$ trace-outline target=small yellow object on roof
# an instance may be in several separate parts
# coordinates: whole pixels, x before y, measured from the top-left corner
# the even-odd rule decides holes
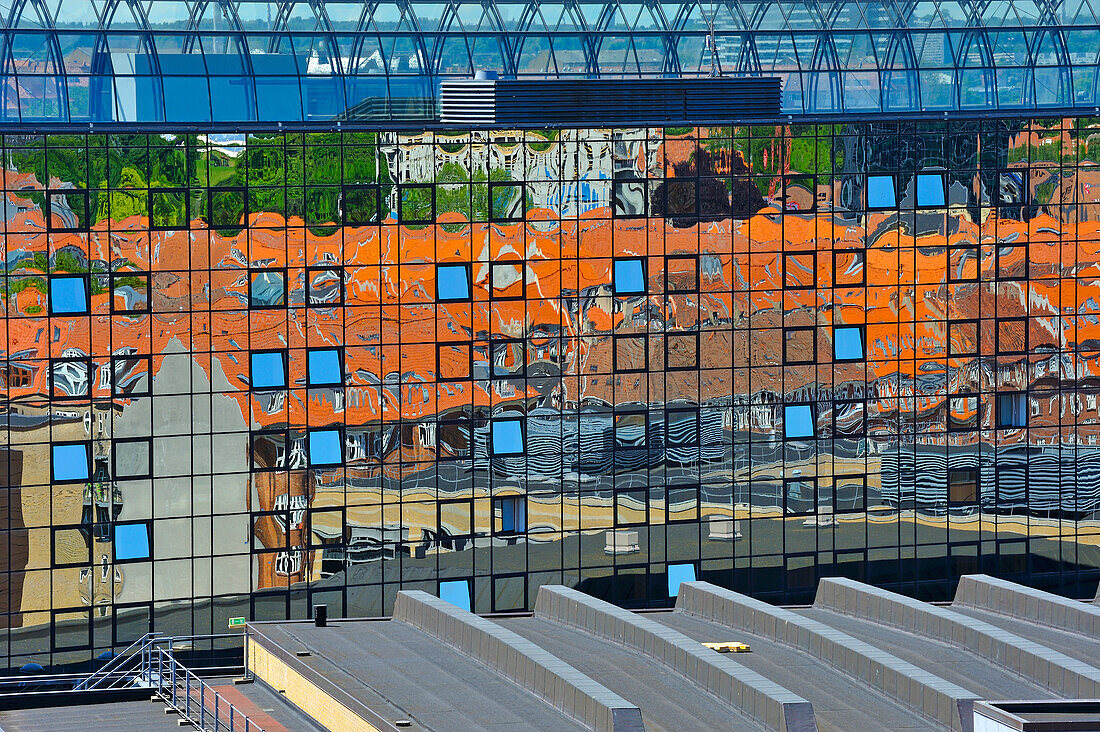
[[[751,651],[750,646],[744,643],[738,642],[705,642],[701,644],[712,650],[722,653],[741,653]]]

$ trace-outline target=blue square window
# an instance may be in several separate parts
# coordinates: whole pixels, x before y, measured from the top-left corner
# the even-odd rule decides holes
[[[251,369],[250,380],[253,389],[281,389],[286,387],[285,355],[280,352],[252,352],[251,357]]]
[[[322,430],[310,431],[307,436],[309,462],[311,466],[326,466],[341,465],[343,456],[343,442],[339,429]]]
[[[452,581],[441,581],[439,587],[439,598],[466,611],[471,611],[471,594],[468,580],[454,580]]]
[[[696,574],[695,565],[690,563],[683,564],[670,564],[667,568],[668,594],[671,599],[677,597],[681,583],[686,582],[692,582],[696,581]]]
[[[810,438],[814,437],[814,419],[812,407],[806,403],[801,405],[785,405],[784,410],[784,437],[793,439]]]
[[[471,296],[469,270],[466,264],[443,264],[436,267],[437,287],[437,300],[441,302],[469,300]]]
[[[144,523],[133,523],[116,525],[114,532],[114,551],[116,561],[148,559],[150,555],[150,547],[148,525]]]
[[[83,276],[61,276],[51,278],[50,285],[50,306],[52,314],[63,315],[88,313],[89,309],[87,290],[87,279]]]
[[[616,295],[629,294],[642,294],[646,292],[646,282],[644,262],[641,258],[632,258],[628,259],[618,259],[614,260],[613,279],[613,289]]]
[[[85,442],[76,444],[56,444],[52,446],[52,464],[53,480],[58,482],[67,481],[85,481],[89,479],[89,447]]]
[[[862,328],[856,326],[834,327],[834,361],[860,361],[864,359],[864,352]]]
[[[307,355],[308,367],[308,383],[312,386],[341,386],[344,382],[342,361],[339,348],[310,350]]]
[[[525,498],[521,496],[510,496],[497,499],[498,506],[501,518],[500,523],[500,533],[521,533],[526,531],[526,505]]]
[[[867,204],[869,209],[897,208],[897,197],[894,177],[890,175],[870,175],[867,181]]]
[[[940,174],[919,174],[916,178],[917,207],[945,207],[945,198],[944,177]]]
[[[524,453],[524,444],[522,422],[518,419],[502,419],[493,421],[491,426],[492,452],[496,455],[517,455]]]

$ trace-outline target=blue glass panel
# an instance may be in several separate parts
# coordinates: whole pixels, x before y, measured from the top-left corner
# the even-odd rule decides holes
[[[144,523],[124,524],[115,526],[114,537],[114,550],[116,560],[126,560],[145,559],[149,558],[150,554],[148,525]]]
[[[255,77],[258,114],[259,121],[301,121],[302,114],[301,92],[297,77]]]
[[[471,298],[468,269],[466,265],[460,264],[452,265],[437,265],[437,300],[442,301],[467,300]]]
[[[168,122],[187,122],[210,121],[211,117],[207,77],[180,77],[164,76],[163,80],[164,90],[165,117]]]
[[[834,331],[834,359],[840,361],[855,361],[864,359],[864,352],[862,331],[861,327],[836,327]]]
[[[256,114],[254,106],[251,79],[246,77],[210,77],[211,98],[213,102],[213,111],[214,119],[218,121],[244,121],[255,120]]]
[[[918,174],[916,182],[917,203],[918,207],[941,207],[945,205],[944,177],[939,174]]]
[[[308,364],[308,376],[309,384],[314,386],[325,385],[343,385],[343,371],[339,349],[319,349],[309,351],[307,356]]]
[[[440,581],[439,594],[439,598],[466,611],[471,611],[471,596],[468,580]]]
[[[344,111],[348,107],[345,103],[343,85],[339,77],[310,77],[306,76],[301,78],[307,119],[312,120],[329,120]]]
[[[343,442],[339,430],[316,430],[308,433],[308,452],[309,462],[311,466],[330,465],[338,465],[342,463],[343,455]]]
[[[873,175],[868,177],[867,192],[867,202],[868,208],[875,209],[892,208],[897,206],[897,199],[894,176],[885,175]]]
[[[522,532],[526,531],[526,505],[524,497],[509,497],[501,499],[501,509],[502,513],[501,522],[501,529],[505,532]]]
[[[498,455],[522,454],[524,450],[524,445],[522,425],[520,419],[505,419],[492,421],[492,453]]]
[[[252,389],[276,389],[285,388],[286,384],[284,358],[284,354],[268,352],[252,352],[251,357],[251,370],[250,377]]]
[[[692,582],[696,581],[696,573],[694,564],[687,563],[685,564],[669,564],[667,570],[668,594],[670,598],[674,598],[678,596],[680,584],[684,582]]]
[[[89,476],[89,453],[87,444],[52,445],[52,464],[53,480],[58,481],[74,481],[87,480]]]
[[[87,280],[82,276],[71,276],[69,277],[52,277],[50,283],[50,301],[51,311],[55,314],[83,314],[88,312]]]
[[[615,294],[627,294],[642,293],[646,292],[646,286],[643,262],[639,259],[623,259],[614,261],[613,280],[613,286]]]
[[[784,410],[784,435],[788,438],[809,438],[814,436],[814,420],[811,405],[785,405]]]

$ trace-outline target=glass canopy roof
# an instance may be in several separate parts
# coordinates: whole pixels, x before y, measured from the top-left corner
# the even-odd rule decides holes
[[[580,0],[509,2],[430,2],[419,0],[272,2],[245,0],[0,0],[3,25],[2,122],[283,122],[328,120],[341,117],[368,119],[422,119],[433,115],[439,81],[493,69],[502,77],[621,77],[727,74],[776,74],[783,78],[784,111],[791,114],[1100,107],[1100,20],[1088,0],[904,0],[813,2],[615,2]]]

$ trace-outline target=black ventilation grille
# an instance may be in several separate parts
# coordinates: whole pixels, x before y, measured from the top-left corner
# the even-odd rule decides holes
[[[699,78],[620,80],[594,79],[488,80],[451,80],[441,82],[440,121],[449,124],[539,125],[577,123],[592,125],[638,125],[675,122],[680,123],[728,122],[739,119],[776,117],[780,115],[781,87],[779,77],[705,77]]]

